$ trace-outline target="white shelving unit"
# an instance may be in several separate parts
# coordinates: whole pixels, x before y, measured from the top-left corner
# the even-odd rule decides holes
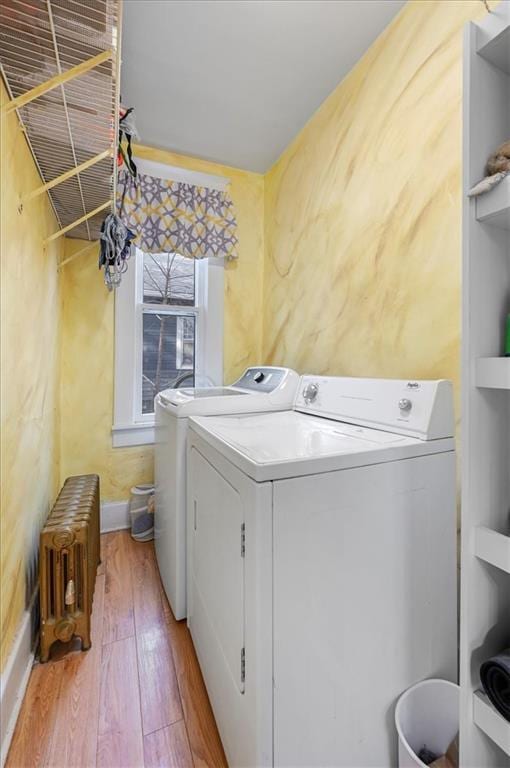
[[[498,145],[510,138],[510,0],[504,0],[478,24],[468,24],[465,37],[464,80],[464,201],[463,224],[463,284],[462,529],[460,671],[460,763],[463,768],[500,768],[510,765],[510,724],[494,708],[481,690],[479,671],[481,663],[510,645],[510,358],[503,358],[505,318],[510,311],[510,176],[485,196],[474,199],[467,198],[467,190],[483,177],[486,160]]]
[[[504,14],[500,9],[487,18],[484,23],[478,26],[476,42],[476,52],[493,65],[498,68],[506,72],[510,72],[510,31],[509,27],[505,25]],[[503,18],[503,24],[499,23]]]
[[[475,376],[476,386],[481,387],[499,389],[510,389],[510,358],[500,357],[483,357],[476,360]]]
[[[487,697],[482,691],[476,691],[473,697],[473,709],[474,721],[481,730],[490,737],[493,742],[497,744],[506,755],[510,755],[510,731],[508,728],[508,723],[497,711],[492,705]]]
[[[476,216],[478,221],[501,227],[510,231],[510,174],[505,179],[488,193],[477,198],[476,203]]]
[[[510,575],[510,536],[498,532],[483,526],[475,527],[474,553],[478,558],[489,564],[499,568]]]

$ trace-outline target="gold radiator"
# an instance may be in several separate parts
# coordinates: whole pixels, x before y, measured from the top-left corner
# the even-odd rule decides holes
[[[99,477],[95,475],[83,475],[67,478],[52,510],[40,535],[40,594],[41,622],[40,643],[41,647],[40,662],[48,661],[51,644],[57,640],[67,642],[75,635],[81,637],[83,650],[90,648],[91,642],[90,632],[92,605],[97,568],[100,559],[99,516],[100,501],[99,488]]]

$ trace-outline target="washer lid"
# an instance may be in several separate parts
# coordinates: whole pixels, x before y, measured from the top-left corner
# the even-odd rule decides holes
[[[273,480],[382,463],[440,452],[454,450],[454,440],[449,438],[431,441],[426,441],[402,435],[318,417],[305,415],[295,411],[238,416],[223,416],[197,417],[190,420],[191,428],[248,475],[257,481]]]
[[[183,418],[195,415],[207,415],[241,413],[252,413],[290,409],[293,404],[300,378],[293,370],[284,368],[263,367],[255,369],[247,369],[241,378],[231,386],[219,387],[168,389],[159,393],[155,398],[156,409],[160,408],[178,418]]]
[[[188,388],[164,390],[157,395],[155,399],[156,410],[160,408],[178,418],[185,418],[192,415],[204,415],[253,412],[259,410],[255,406],[256,395],[230,387],[211,387],[207,388]]]
[[[202,388],[189,388],[171,389],[165,390],[160,393],[160,399],[163,404],[169,404],[180,405],[191,401],[197,399],[211,398],[247,394],[246,392],[241,392],[231,387],[206,387]]]

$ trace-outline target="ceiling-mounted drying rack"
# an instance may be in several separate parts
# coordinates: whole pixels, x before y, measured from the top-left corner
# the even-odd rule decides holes
[[[119,111],[121,0],[4,0],[0,0],[0,54],[1,70],[10,98],[3,108],[4,114],[16,110],[43,183],[20,200],[22,205],[42,193],[48,194],[60,228],[46,239],[46,243],[63,235],[97,242],[106,209],[113,205],[116,195],[116,153]],[[64,261],[68,261],[89,249],[90,244]]]

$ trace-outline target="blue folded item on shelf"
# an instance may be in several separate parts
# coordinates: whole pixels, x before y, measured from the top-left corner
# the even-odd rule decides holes
[[[480,671],[480,676],[483,687],[490,701],[497,710],[506,720],[510,722],[510,647],[484,662],[481,666]]]

